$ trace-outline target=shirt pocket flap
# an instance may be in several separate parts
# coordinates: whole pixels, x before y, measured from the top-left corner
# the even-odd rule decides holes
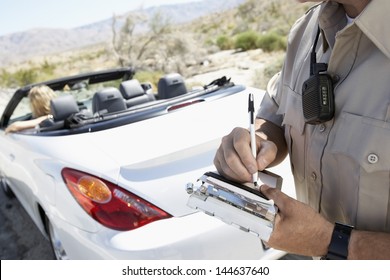
[[[283,89],[285,92],[281,100],[277,114],[285,115],[284,116],[282,125],[288,125],[295,128],[302,136],[305,128],[305,123],[303,118],[302,103],[302,96],[284,85]]]
[[[332,149],[332,153],[337,153],[345,155],[353,159],[363,168],[368,172],[388,171],[390,168],[390,147],[387,142],[390,138],[390,123],[383,121],[360,116],[343,112]]]

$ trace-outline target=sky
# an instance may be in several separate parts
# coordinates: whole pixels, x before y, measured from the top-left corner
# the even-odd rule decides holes
[[[177,4],[191,2],[197,2],[201,0],[0,0],[0,36],[16,32],[37,28],[72,28],[77,27],[98,21],[110,18],[115,14],[119,15],[131,10],[171,4]]]

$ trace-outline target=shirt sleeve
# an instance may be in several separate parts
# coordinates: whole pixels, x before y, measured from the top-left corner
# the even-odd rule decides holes
[[[272,77],[267,86],[267,90],[262,101],[260,106],[257,112],[257,118],[264,119],[273,123],[279,126],[282,126],[283,116],[277,113],[279,106],[277,99],[278,86],[280,79],[280,73],[278,73]]]

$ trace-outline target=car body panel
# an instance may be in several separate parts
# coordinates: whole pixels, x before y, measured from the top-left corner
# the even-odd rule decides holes
[[[70,226],[60,219],[54,219],[61,230],[60,234],[69,252],[72,259],[152,259],[158,260],[177,259],[200,259],[209,260],[216,259],[220,260],[235,259],[277,259],[285,255],[285,251],[271,250],[263,251],[263,245],[257,237],[230,226],[214,218],[200,213],[179,218],[168,219],[167,223],[160,221],[149,224],[135,231],[125,232],[114,232],[103,230],[95,235]],[[231,242],[238,239],[237,243]],[[222,230],[224,234],[220,235]]]

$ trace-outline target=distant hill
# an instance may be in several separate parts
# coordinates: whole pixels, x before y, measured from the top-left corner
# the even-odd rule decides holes
[[[111,40],[112,32],[111,28],[112,18],[71,29],[34,29],[23,32],[19,32],[3,36],[0,36],[0,67],[4,67],[12,63],[16,63],[24,61],[36,56],[61,52],[69,50],[82,48],[91,45]],[[204,0],[204,1],[173,5],[166,5],[158,7],[152,7],[141,11],[150,17],[158,11],[167,16],[171,19],[172,23],[185,23],[193,20],[219,11],[223,11],[238,6],[246,0]],[[137,11],[126,11],[123,15],[136,12]]]

